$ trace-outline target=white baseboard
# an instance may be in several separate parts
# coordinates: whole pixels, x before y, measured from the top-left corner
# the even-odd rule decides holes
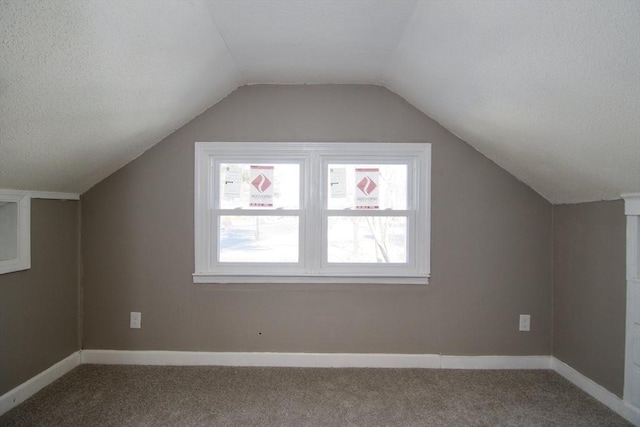
[[[640,410],[625,402],[617,396],[587,377],[582,374],[567,364],[552,356],[552,369],[569,381],[629,421],[636,426],[640,425]]]
[[[479,369],[551,369],[551,356],[443,356],[436,354],[401,354],[357,353],[281,353],[259,352],[197,352],[175,351],[129,351],[107,350],[82,350],[82,363],[103,364],[177,365],[181,366],[200,365],[296,367],[328,367],[384,368]]]
[[[103,350],[82,350],[82,363],[103,364],[175,365],[185,366],[198,365],[239,366],[288,367],[318,367],[331,368],[346,367],[369,368],[440,368],[440,356],[429,354],[372,354],[318,353],[281,353],[259,352],[194,352],[172,351],[125,351]]]
[[[69,356],[37,375],[11,390],[0,396],[0,416],[30,397],[39,391],[76,367],[80,365],[81,361],[80,352],[78,351],[73,353]]]
[[[440,367],[443,369],[551,369],[551,356],[451,356],[443,355],[441,358],[441,363]]]

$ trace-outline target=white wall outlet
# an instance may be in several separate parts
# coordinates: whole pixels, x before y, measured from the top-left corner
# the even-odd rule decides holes
[[[141,328],[141,312],[131,312],[130,315],[130,328],[134,328],[137,329]]]
[[[527,314],[521,314],[519,318],[519,331],[526,331],[526,332],[530,331],[531,321],[531,316]]]

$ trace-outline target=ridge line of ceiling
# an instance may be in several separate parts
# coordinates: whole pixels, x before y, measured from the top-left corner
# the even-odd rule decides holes
[[[391,83],[391,79],[394,71],[397,66],[397,59],[401,56],[403,49],[402,47],[408,35],[407,35],[411,26],[413,26],[416,19],[417,11],[423,4],[420,0],[416,0],[410,15],[406,22],[401,35],[395,47],[389,57],[388,63],[381,72],[381,83],[386,89],[392,90],[387,86]]]
[[[232,61],[237,74],[236,79],[237,86],[234,90],[244,85],[249,84],[248,80],[245,74],[240,65],[229,46],[229,44],[227,40],[221,31],[220,28],[215,19],[210,8],[203,2],[203,8],[204,6],[210,19],[216,32],[217,32],[225,46],[226,50],[230,57]]]

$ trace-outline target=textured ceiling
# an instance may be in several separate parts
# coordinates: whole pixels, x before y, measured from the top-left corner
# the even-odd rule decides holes
[[[83,192],[244,83],[374,83],[393,90],[554,203],[615,199],[623,192],[640,192],[640,1],[417,1],[381,0],[179,1],[38,1],[0,0],[0,187],[71,192]]]
[[[134,158],[244,83],[226,46],[204,5],[182,1],[166,2],[128,1],[124,2],[62,1],[33,1],[11,0],[0,2],[0,188],[10,188],[74,192],[83,192]]]
[[[640,1],[583,1],[519,1],[421,2],[417,7],[389,70],[387,86],[554,203],[576,202],[618,198],[622,192],[640,192]]]

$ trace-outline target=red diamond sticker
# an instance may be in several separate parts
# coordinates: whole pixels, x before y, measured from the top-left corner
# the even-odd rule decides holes
[[[377,186],[377,185],[370,177],[366,176],[357,184],[357,186],[364,194],[368,196],[369,195],[374,191]]]
[[[257,175],[253,181],[252,180],[252,185],[261,193],[263,193],[266,189],[270,187],[271,183],[271,182],[265,175],[261,173],[261,174]]]

